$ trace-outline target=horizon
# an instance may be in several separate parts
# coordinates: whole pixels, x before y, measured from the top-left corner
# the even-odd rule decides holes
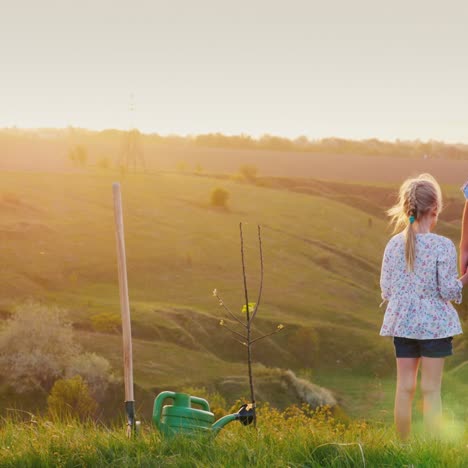
[[[156,131],[146,132],[139,128],[125,128],[105,127],[101,129],[95,129],[70,125],[63,127],[22,127],[16,126],[0,127],[0,132],[4,131],[33,132],[65,131],[74,130],[86,132],[102,133],[107,132],[127,132],[136,130],[144,136],[158,136],[162,138],[169,138],[173,137],[180,138],[196,138],[200,136],[215,135],[223,136],[228,138],[243,137],[249,138],[255,141],[261,141],[262,138],[269,137],[285,139],[293,143],[300,138],[305,138],[311,143],[324,141],[333,139],[353,142],[364,143],[375,140],[381,143],[388,143],[392,144],[407,143],[413,144],[418,143],[424,144],[431,143],[436,143],[446,145],[468,145],[468,142],[460,141],[450,141],[431,138],[427,139],[407,139],[397,138],[392,140],[374,137],[364,138],[347,138],[336,135],[324,136],[325,137],[312,138],[306,135],[296,135],[291,137],[278,134],[264,133],[257,135],[250,134],[246,132],[231,134],[220,132],[209,131],[204,133],[189,133],[185,134],[175,133],[160,133]]]

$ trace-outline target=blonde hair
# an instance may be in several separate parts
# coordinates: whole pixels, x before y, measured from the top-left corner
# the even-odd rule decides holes
[[[405,257],[408,271],[413,271],[416,253],[416,235],[410,217],[414,217],[412,221],[419,220],[426,215],[433,209],[437,208],[437,214],[439,214],[442,208],[442,196],[440,187],[436,180],[429,174],[422,174],[417,177],[408,179],[401,185],[399,193],[399,199],[397,203],[386,212],[391,218],[391,224],[394,224],[394,233],[403,231],[405,235]]]

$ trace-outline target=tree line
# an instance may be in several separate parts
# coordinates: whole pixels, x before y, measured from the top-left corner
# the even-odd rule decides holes
[[[131,132],[138,132],[142,145],[170,147],[179,147],[218,148],[244,150],[259,150],[305,152],[327,154],[345,154],[369,156],[380,156],[414,158],[453,159],[468,159],[468,144],[462,143],[450,143],[434,140],[425,141],[417,140],[406,140],[384,141],[376,138],[360,140],[354,140],[335,137],[317,139],[313,139],[303,136],[292,138],[266,134],[256,138],[246,134],[234,135],[227,135],[220,133],[212,133],[182,136],[178,135],[161,135],[157,133],[142,133],[137,130]],[[6,149],[11,145],[34,141],[39,139],[58,140],[71,146],[76,145],[120,144],[130,132],[114,129],[98,131],[72,127],[62,129],[20,129],[14,128],[0,129],[0,151]]]

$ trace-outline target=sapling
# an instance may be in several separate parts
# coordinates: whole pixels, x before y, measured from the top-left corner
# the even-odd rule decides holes
[[[249,384],[254,426],[256,427],[256,409],[255,393],[252,369],[252,345],[257,342],[263,339],[279,332],[285,327],[280,323],[274,331],[254,338],[252,334],[252,324],[257,314],[260,304],[262,296],[264,270],[262,246],[261,229],[259,225],[257,226],[259,247],[260,267],[260,281],[257,302],[249,302],[249,297],[246,274],[242,222],[239,224],[240,236],[243,283],[245,302],[241,310],[245,317],[243,320],[233,313],[223,300],[218,293],[217,289],[214,289],[213,294],[218,300],[219,304],[227,313],[232,318],[242,327],[240,332],[227,325],[223,319],[218,323],[232,333],[234,339],[247,348],[247,363]]]

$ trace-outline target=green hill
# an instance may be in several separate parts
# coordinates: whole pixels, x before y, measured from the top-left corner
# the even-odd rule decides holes
[[[166,173],[130,174],[121,181],[122,186],[136,381],[142,388],[155,389],[193,385],[215,386],[228,376],[245,376],[245,349],[217,324],[220,318],[230,321],[211,294],[215,287],[232,310],[240,311],[244,300],[240,257],[239,222],[243,223],[250,298],[255,301],[259,284],[257,224],[261,225],[265,272],[262,304],[256,322],[255,334],[267,333],[282,322],[286,329],[254,347],[254,359],[258,366],[289,368],[298,371],[311,368],[317,376],[350,371],[381,378],[393,372],[393,352],[390,342],[377,336],[383,313],[380,309],[379,273],[382,251],[390,234],[382,212],[391,203],[394,187],[369,187],[304,180],[286,183],[284,179],[260,179],[256,185],[229,178]],[[109,171],[93,172],[78,171],[60,173],[0,172],[0,238],[2,246],[2,266],[0,270],[1,305],[4,318],[14,302],[30,297],[69,308],[78,340],[88,349],[106,356],[119,372],[121,365],[121,340],[117,332],[100,333],[93,324],[93,318],[104,313],[120,315],[111,186],[118,175]],[[215,209],[210,204],[211,190],[219,185],[229,192],[228,209]],[[460,228],[452,212],[439,226],[439,232],[457,239]],[[457,363],[467,359],[464,350]]]

